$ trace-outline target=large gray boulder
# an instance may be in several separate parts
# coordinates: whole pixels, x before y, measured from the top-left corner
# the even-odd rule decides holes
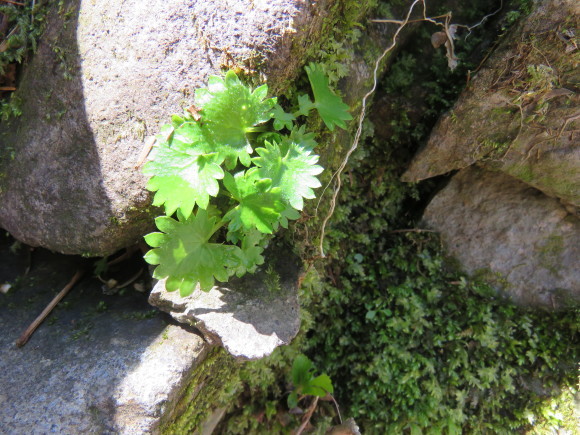
[[[473,167],[462,170],[453,177],[447,186],[435,196],[425,211],[423,218],[425,225],[440,232],[447,251],[458,260],[467,273],[491,283],[502,293],[521,305],[540,307],[551,310],[580,305],[580,269],[577,264],[580,257],[580,220],[564,208],[557,199],[551,198],[522,182],[500,172],[492,172]]]
[[[259,70],[273,88],[279,88],[295,76],[303,60],[300,54],[320,40],[320,28],[331,13],[326,2],[309,3],[297,0],[207,2],[202,0],[156,0],[145,2],[130,0],[117,2],[66,0],[61,4],[54,3],[38,51],[26,67],[16,95],[22,102],[23,116],[0,126],[0,225],[24,243],[70,254],[105,255],[136,242],[152,225],[149,193],[144,188],[147,180],[136,166],[145,143],[171,115],[192,101],[194,90],[205,83],[208,76],[230,66],[242,71]]]
[[[469,84],[451,111],[439,120],[426,146],[417,154],[403,177],[404,181],[417,181],[466,167],[475,163],[492,170],[499,170],[523,181],[549,195],[559,198],[572,209],[580,206],[580,148],[578,138],[578,105],[580,97],[576,92],[579,78],[577,65],[578,49],[572,29],[579,27],[580,5],[576,0],[544,0],[538,5],[537,10],[511,31]]]

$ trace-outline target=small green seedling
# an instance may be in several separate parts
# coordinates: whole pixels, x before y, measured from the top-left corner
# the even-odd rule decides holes
[[[325,374],[320,375],[315,377],[313,373],[314,369],[313,364],[305,355],[298,355],[293,363],[292,370],[292,381],[295,388],[288,397],[288,407],[291,409],[296,408],[300,399],[307,396],[324,397],[334,392],[332,382],[329,376]]]

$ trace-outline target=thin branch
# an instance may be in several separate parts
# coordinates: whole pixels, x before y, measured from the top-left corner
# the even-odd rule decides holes
[[[79,269],[65,287],[59,292],[42,312],[23,333],[16,342],[16,346],[20,347],[24,346],[34,332],[56,306],[80,279],[84,273],[84,269]]]
[[[370,22],[379,23],[403,24],[405,21],[400,20],[382,19],[371,19]],[[408,19],[407,24],[426,21],[424,17],[420,19],[409,20]],[[434,20],[434,19],[447,17],[449,15],[448,13],[443,15],[431,17],[430,18]],[[437,23],[435,24],[441,25],[441,23]]]
[[[464,37],[467,38],[473,29],[483,24],[487,21],[487,19],[495,15],[500,12],[503,8],[503,0],[501,0],[499,8],[495,11],[485,16],[476,24],[467,28],[470,32]]]
[[[303,419],[303,421],[296,433],[296,435],[301,435],[303,431],[304,431],[310,420],[316,408],[319,398],[317,395],[310,406],[307,411]]]
[[[18,31],[19,31],[19,27],[17,24],[8,34],[0,44],[0,54],[8,49],[8,40],[12,35]]]
[[[331,184],[334,178],[336,178],[336,186],[331,199],[329,211],[322,224],[319,247],[320,257],[325,257],[323,245],[326,226],[333,214],[336,206],[337,198],[341,188],[341,175],[345,168],[351,155],[357,148],[362,134],[366,111],[367,100],[376,90],[378,83],[378,70],[381,62],[384,58],[396,45],[398,36],[402,30],[407,24],[410,18],[412,12],[417,3],[425,1],[423,0],[415,0],[410,7],[404,21],[400,24],[392,38],[391,45],[385,49],[376,61],[373,73],[373,87],[362,97],[361,109],[358,126],[352,145],[338,169],[333,175],[327,186]]]
[[[331,398],[336,408],[338,415],[340,424],[343,424],[343,422],[339,407],[338,403],[337,402],[333,396],[332,394],[328,394]]]
[[[0,2],[2,2],[14,5],[21,6],[25,6],[25,3],[15,2],[17,1],[5,0],[0,0]]]
[[[144,269],[140,269],[138,272],[126,281],[120,284],[115,280],[114,279],[107,281],[106,281],[99,275],[96,276],[98,280],[102,282],[104,284],[109,288],[109,290],[117,289],[121,289],[128,286],[138,279],[141,274],[143,273]]]

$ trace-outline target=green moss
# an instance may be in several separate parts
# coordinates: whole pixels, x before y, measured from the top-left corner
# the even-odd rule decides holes
[[[559,276],[559,267],[561,263],[561,255],[564,249],[563,238],[561,235],[557,235],[551,234],[544,243],[536,247],[536,251],[540,260],[540,266],[550,271],[554,276]]]
[[[525,164],[521,165],[521,164],[507,169],[507,172],[519,179],[525,182],[531,182],[534,178],[534,174],[531,167]]]
[[[281,291],[280,276],[278,272],[274,268],[271,264],[265,269],[265,284],[267,289],[270,294],[276,294]]]
[[[579,386],[572,386],[564,388],[561,394],[549,400],[543,410],[542,421],[534,427],[534,435],[569,434],[574,434],[578,433],[578,423],[580,420],[580,395]],[[533,424],[537,422],[537,418],[531,414],[529,417]]]
[[[348,48],[343,45],[353,39],[353,29],[358,26],[364,27],[359,23],[378,5],[378,0],[339,0],[319,7],[325,8],[324,13],[316,16],[307,28],[299,29],[300,37],[295,39],[288,58],[297,60],[299,67],[309,61],[321,62],[327,66],[325,72],[331,71],[337,67],[336,62],[338,58],[347,65],[350,58],[347,54],[353,48]],[[270,87],[274,95],[284,95],[291,96],[296,89],[297,84],[295,74],[281,80],[275,80]]]
[[[533,162],[525,161],[503,166],[501,170],[537,188],[543,192],[564,200],[572,204],[578,204],[580,201],[580,197],[577,186],[577,180],[580,176],[580,170],[573,165],[568,159],[560,159],[559,161],[553,160],[547,160],[543,162]]]
[[[38,39],[44,30],[47,11],[48,9],[46,2],[33,3],[34,7],[28,4],[20,6],[10,4],[0,3],[0,15],[4,17],[8,22],[8,37],[1,41],[6,44],[0,52],[0,77],[4,74],[9,64],[18,64],[23,63],[29,53],[36,51]],[[22,115],[19,98],[12,95],[8,98],[0,100],[0,121],[5,121],[13,117]]]
[[[223,348],[213,348],[201,365],[196,368],[180,400],[176,406],[173,415],[177,416],[174,420],[167,423],[162,426],[161,432],[165,434],[190,434],[198,430],[203,422],[221,401],[232,379],[239,369],[239,365],[235,361]]]
[[[511,141],[496,141],[488,138],[482,141],[479,145],[476,151],[479,155],[476,160],[499,160],[503,157],[510,147]]]
[[[573,311],[555,315],[527,312],[498,300],[495,291],[488,285],[468,278],[447,265],[438,239],[426,233],[395,233],[391,230],[416,227],[420,211],[433,192],[434,183],[428,181],[415,186],[400,182],[400,176],[417,146],[424,141],[435,119],[452,104],[465,81],[460,72],[450,75],[444,58],[428,57],[419,41],[427,35],[415,35],[408,50],[418,61],[402,58],[396,73],[383,81],[389,91],[380,105],[392,105],[386,117],[382,111],[376,130],[390,122],[387,133],[373,139],[373,125],[367,122],[360,148],[350,160],[337,207],[327,234],[325,251],[330,261],[313,261],[301,290],[301,306],[305,309],[302,333],[291,346],[276,351],[269,359],[246,365],[240,374],[243,390],[233,402],[220,433],[288,433],[300,423],[284,406],[291,362],[297,351],[306,349],[320,371],[327,372],[333,380],[343,416],[354,416],[365,433],[403,433],[422,429],[444,433],[514,433],[528,424],[530,415],[541,421],[546,398],[524,389],[519,380],[523,377],[535,377],[550,385],[572,386],[578,329]],[[327,191],[315,218],[294,225],[290,236],[305,259],[314,257],[321,216],[325,216],[329,195]],[[511,128],[509,137],[490,137],[485,156],[502,156],[519,127],[505,117],[514,110],[494,114],[500,121]],[[325,181],[349,144],[348,138],[329,135],[324,140],[328,150],[324,166],[329,169]],[[312,420],[320,434],[333,415],[331,409],[318,410]],[[419,83],[423,91],[410,102],[414,105],[426,104],[419,116],[408,100]],[[340,58],[342,47],[329,52],[328,59]],[[340,73],[340,68],[330,65],[330,72]],[[500,283],[506,281],[500,276],[490,277]],[[305,215],[315,216],[314,205]]]

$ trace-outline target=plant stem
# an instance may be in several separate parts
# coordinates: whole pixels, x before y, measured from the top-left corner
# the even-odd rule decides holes
[[[308,409],[304,417],[304,419],[301,425],[298,430],[297,429],[296,435],[301,435],[303,431],[304,431],[310,420],[314,411],[315,411],[319,398],[320,397],[315,397],[314,400]]]

